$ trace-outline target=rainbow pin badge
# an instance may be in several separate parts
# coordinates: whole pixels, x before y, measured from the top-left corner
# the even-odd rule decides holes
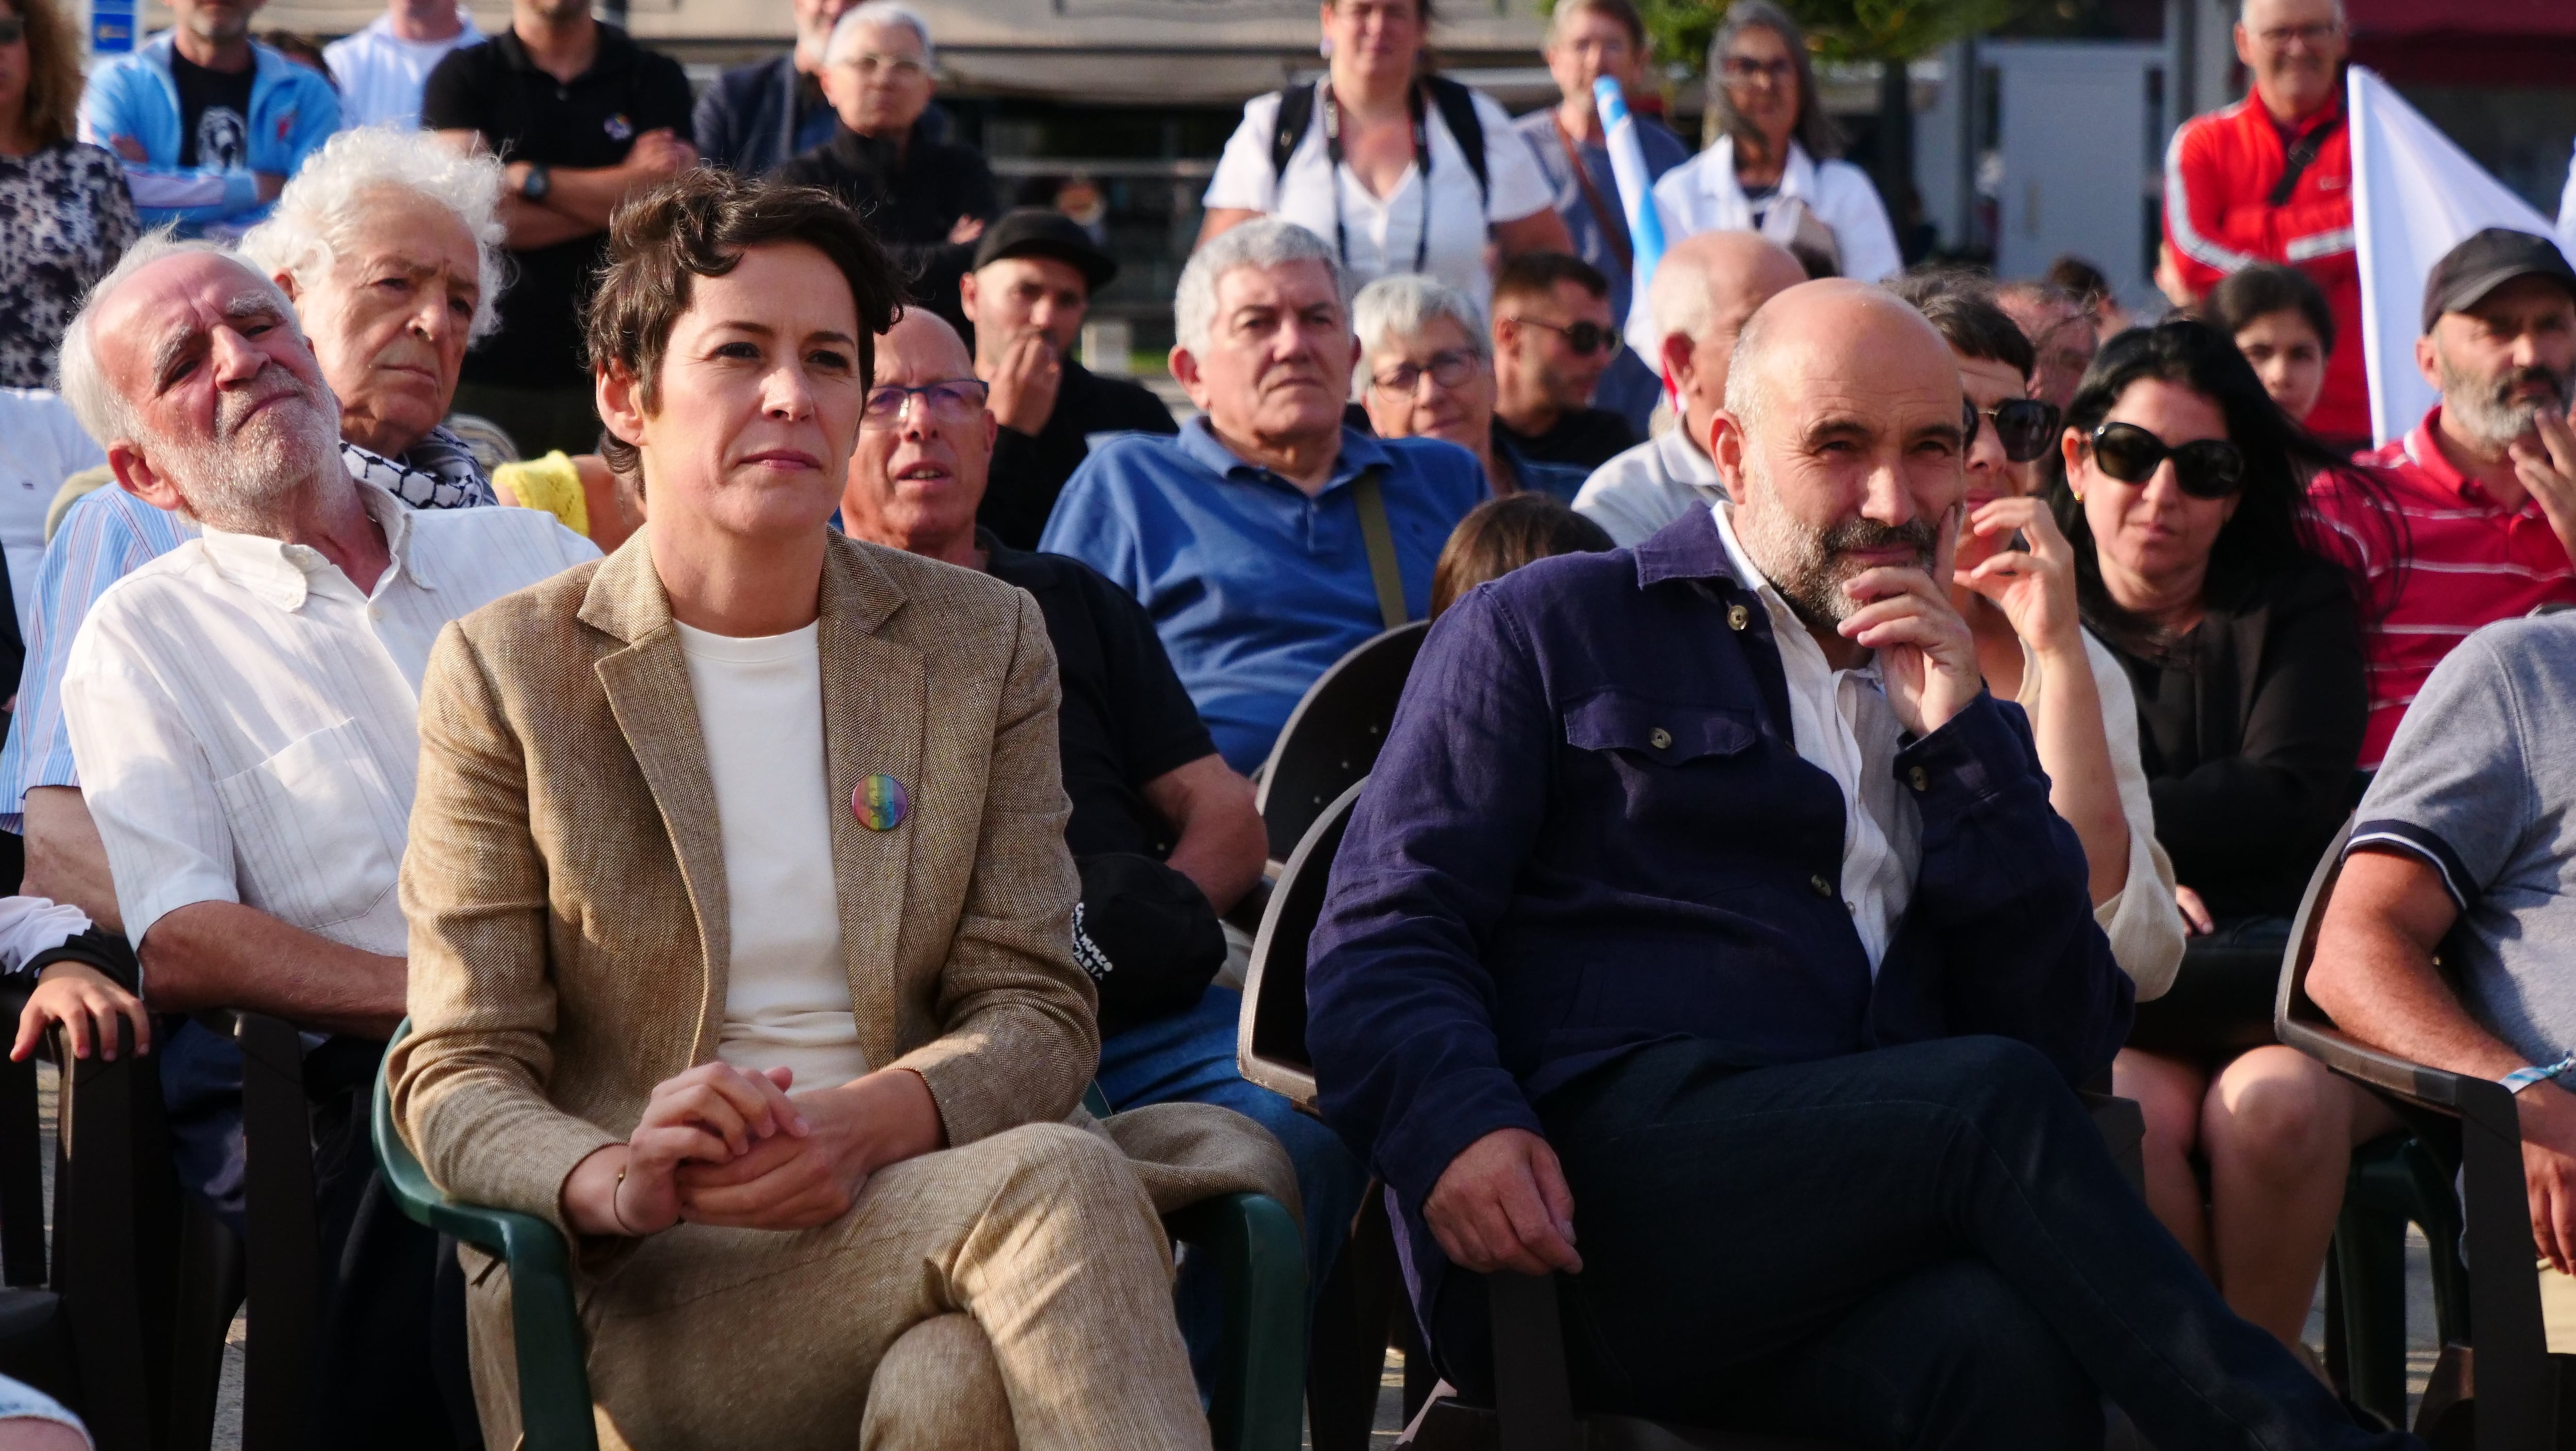
[[[908,814],[909,804],[908,792],[901,782],[891,775],[871,774],[861,779],[853,793],[852,807],[855,818],[868,829],[879,832],[891,831],[901,824]]]

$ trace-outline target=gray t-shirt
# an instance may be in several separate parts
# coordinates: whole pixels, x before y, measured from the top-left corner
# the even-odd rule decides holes
[[[2360,808],[2350,847],[2395,848],[2416,855],[2436,869],[2462,914],[2444,956],[2472,1016],[2535,1064],[2553,1063],[2576,1047],[2576,729],[2576,614],[2497,622],[2472,634],[2436,668],[2408,710]]]

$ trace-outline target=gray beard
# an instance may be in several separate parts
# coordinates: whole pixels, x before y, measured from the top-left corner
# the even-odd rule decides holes
[[[2437,370],[2442,381],[2444,418],[2466,438],[2484,449],[2498,452],[2532,431],[2542,414],[2566,409],[2571,388],[2576,386],[2576,373],[2562,375],[2546,368],[2511,369],[2491,382],[2455,369],[2446,355],[2437,354]],[[2554,400],[2515,401],[2505,396],[2510,389],[2535,377],[2546,379],[2557,389]]]
[[[206,526],[232,533],[274,536],[297,495],[316,478],[345,476],[339,457],[338,404],[325,384],[296,385],[297,399],[247,422],[219,418],[215,440],[176,449],[174,476],[180,480],[187,514]]]
[[[1863,519],[1847,520],[1825,529],[1811,528],[1775,508],[1748,510],[1739,504],[1731,521],[1746,553],[1803,622],[1812,627],[1837,625],[1865,607],[1842,587],[1870,566],[1844,558],[1844,551],[1902,542],[1916,547],[1919,557],[1914,566],[1930,571],[1937,546],[1937,527],[1920,519],[1898,527]]]

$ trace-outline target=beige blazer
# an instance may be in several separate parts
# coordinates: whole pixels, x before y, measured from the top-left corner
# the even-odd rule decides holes
[[[420,701],[421,770],[399,890],[409,925],[409,1037],[390,1060],[395,1118],[436,1184],[458,1198],[560,1220],[560,1185],[582,1157],[631,1133],[655,1084],[715,1056],[727,993],[728,907],[715,799],[682,649],[642,533],[615,554],[483,607],[447,628],[432,653]],[[992,577],[834,536],[823,576],[819,646],[839,912],[852,1001],[867,1062],[916,1069],[930,1085],[952,1145],[1072,1112],[1098,1060],[1094,989],[1072,958],[1070,921],[1079,883],[1062,836],[1070,808],[1059,777],[1055,659],[1035,601]],[[910,813],[890,831],[867,830],[846,804],[869,774],[892,775],[910,794]]]

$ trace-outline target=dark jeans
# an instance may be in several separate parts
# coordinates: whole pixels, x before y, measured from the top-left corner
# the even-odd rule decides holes
[[[453,1242],[405,1217],[381,1181],[369,1136],[368,1104],[383,1044],[335,1037],[307,1050],[304,1065],[312,1134],[323,1309],[308,1443],[316,1447],[366,1446],[414,1451],[462,1451],[482,1445],[473,1405],[464,1323],[464,1283]],[[239,1052],[232,1040],[187,1021],[160,1046],[161,1075],[180,1182],[207,1202],[237,1235],[245,1233],[245,1165]]]
[[[1781,1068],[1736,1069],[1693,1042],[1653,1046],[1567,1085],[1538,1105],[1573,1192],[1584,1273],[1563,1279],[1566,1332],[1578,1404],[1681,1421],[1827,1437],[1866,1447],[2099,1447],[2105,1394],[2157,1445],[2178,1448],[2420,1447],[2414,1438],[2355,1429],[2329,1392],[2270,1336],[2235,1317],[2125,1181],[2079,1102],[2036,1050],[2004,1039],[1975,1036]],[[1434,1318],[1444,1371],[1470,1390],[1491,1385],[1481,1279],[1451,1275]]]

